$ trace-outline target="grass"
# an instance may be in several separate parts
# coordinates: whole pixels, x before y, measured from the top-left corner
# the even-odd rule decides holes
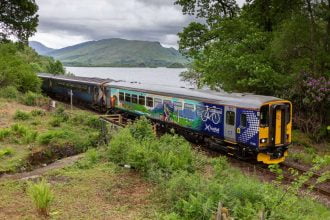
[[[297,130],[293,130],[292,140],[293,144],[289,147],[289,159],[291,159],[297,162],[309,165],[318,157],[323,157],[329,155],[330,155],[330,143],[326,142],[316,144],[307,134],[302,133],[302,132]]]
[[[9,156],[1,157],[0,164],[0,172],[14,172],[30,168],[30,162],[36,158],[41,161],[32,162],[32,164],[48,163],[50,159],[52,160],[76,153],[85,151],[98,145],[99,133],[100,130],[98,118],[85,111],[75,110],[69,113],[64,106],[60,106],[55,112],[47,112],[39,107],[22,105],[15,100],[4,99],[0,99],[0,103],[2,107],[0,114],[0,150],[9,146],[13,149],[13,153]],[[45,162],[42,162],[43,158],[35,156],[31,157],[31,155],[44,155]],[[58,121],[57,125],[52,124],[53,121]]]
[[[53,200],[54,200],[54,196],[50,188],[50,184],[47,183],[45,179],[42,179],[41,181],[37,183],[29,182],[27,192],[28,190],[28,194],[31,198],[36,208],[38,213],[46,217],[49,213],[50,206]]]

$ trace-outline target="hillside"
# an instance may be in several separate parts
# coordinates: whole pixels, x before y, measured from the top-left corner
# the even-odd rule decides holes
[[[162,67],[173,66],[173,65],[182,67],[188,63],[187,59],[182,56],[176,49],[163,47],[159,42],[140,41],[134,40],[127,40],[114,38],[112,39],[107,39],[95,41],[91,41],[48,52],[47,55],[51,56],[61,61],[64,65],[71,66],[102,66],[125,67]]]
[[[29,46],[35,50],[38,54],[42,55],[46,55],[46,54],[51,52],[52,51],[56,49],[50,48],[48,47],[39,42],[35,41],[29,41]]]

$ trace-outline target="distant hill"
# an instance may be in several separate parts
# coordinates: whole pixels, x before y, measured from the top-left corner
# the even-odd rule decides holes
[[[166,67],[168,66],[173,67],[173,65],[178,66],[185,66],[189,61],[184,57],[174,48],[165,48],[158,42],[127,40],[115,38],[111,39],[107,39],[95,41],[90,41],[56,50],[48,52],[47,55],[51,56],[61,61],[64,65],[71,66],[94,66],[129,67]]]
[[[29,46],[35,50],[38,54],[43,55],[47,55],[49,53],[54,50],[54,49],[47,47],[41,43],[36,41],[29,41]]]

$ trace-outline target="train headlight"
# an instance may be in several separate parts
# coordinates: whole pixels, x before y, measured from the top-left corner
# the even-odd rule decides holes
[[[261,140],[260,138],[260,143],[266,143],[267,142],[267,138],[262,138]]]

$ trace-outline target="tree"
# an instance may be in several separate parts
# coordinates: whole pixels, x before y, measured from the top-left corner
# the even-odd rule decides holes
[[[0,0],[0,31],[1,29],[0,37],[0,41],[5,41],[12,37],[16,37],[21,43],[27,44],[29,38],[36,32],[36,28],[38,24],[38,14],[37,16],[38,7],[34,0]]]
[[[36,92],[40,91],[40,87],[41,83],[39,79],[33,70],[31,65],[28,64],[24,58],[17,53],[18,49],[18,45],[11,43],[0,44],[0,87],[15,86],[19,91],[24,92],[31,91]]]
[[[47,72],[50,73],[58,75],[65,74],[65,70],[61,62],[57,60],[58,61],[54,61],[52,60],[47,67]]]

